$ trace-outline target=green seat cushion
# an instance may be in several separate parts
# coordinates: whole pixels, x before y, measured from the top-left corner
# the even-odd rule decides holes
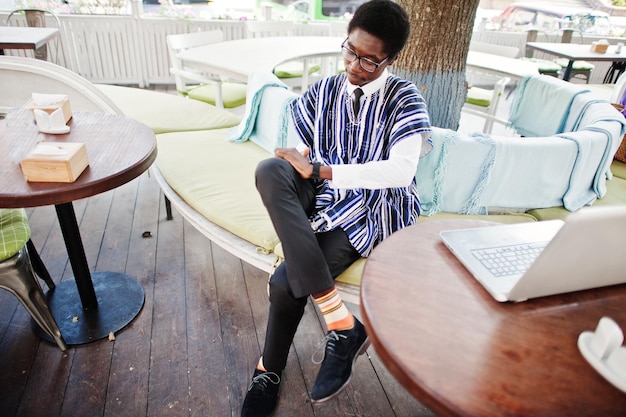
[[[626,179],[619,178],[615,176],[612,179],[606,182],[607,189],[607,193],[602,199],[598,199],[593,203],[592,207],[599,206],[626,205]],[[539,220],[566,219],[571,212],[562,207],[554,207],[529,210],[527,213],[535,217]]]
[[[215,129],[220,129],[234,126],[238,124],[240,120],[238,116],[228,111],[197,100],[191,100],[178,95],[137,88],[99,84],[96,86],[113,100],[125,115],[141,122],[148,126],[156,133],[161,133],[181,131],[191,131]]]
[[[24,209],[0,209],[0,261],[7,259],[18,253],[30,238],[30,229],[26,213]]]
[[[246,101],[246,84],[230,83],[222,83],[222,96],[223,106],[226,108],[235,108],[244,105]],[[193,86],[186,91],[186,95],[190,98],[208,103],[216,106],[216,89],[214,85],[210,84],[201,84],[203,85]]]
[[[586,61],[574,61],[572,68],[573,70],[580,71],[590,71],[594,69],[595,67],[594,65]],[[569,63],[569,60],[565,58],[558,58],[554,60],[557,64],[563,68],[567,67]]]
[[[302,77],[304,72],[304,66],[302,62],[294,61],[278,65],[273,72],[278,78],[291,78]],[[314,64],[309,64],[309,74],[317,73],[321,69],[320,65]]]
[[[157,135],[158,153],[156,163],[163,176],[170,186],[192,207],[211,222],[252,243],[267,252],[272,252],[279,240],[254,184],[254,174],[257,164],[271,155],[251,141],[236,143],[226,141],[228,129],[219,130],[168,133]],[[216,174],[210,176],[209,171]]]
[[[473,86],[468,89],[467,94],[466,101],[467,103],[487,108],[490,105],[493,94],[493,91]]]
[[[626,163],[620,161],[614,160],[613,159],[611,166],[611,170],[614,176],[615,177],[626,180]]]
[[[521,59],[523,59],[534,63],[538,65],[539,72],[543,74],[548,73],[557,73],[561,71],[562,67],[553,61],[544,59],[532,58],[525,57]]]

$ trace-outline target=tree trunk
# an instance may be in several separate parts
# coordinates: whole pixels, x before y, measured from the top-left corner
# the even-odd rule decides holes
[[[398,75],[412,81],[418,86],[428,105],[432,125],[457,130],[462,109],[466,97],[467,89],[465,69],[475,16],[480,0],[447,1],[437,0],[397,0],[406,10],[411,21],[411,33],[407,45],[394,65],[393,71]]]

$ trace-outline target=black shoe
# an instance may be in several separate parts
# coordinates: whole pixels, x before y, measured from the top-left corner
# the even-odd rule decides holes
[[[276,405],[277,401],[281,378],[281,373],[265,372],[255,369],[252,380],[248,387],[247,393],[242,408],[241,417],[267,417],[271,415]]]
[[[364,353],[369,345],[369,341],[364,327],[355,317],[355,324],[353,329],[341,331],[329,331],[325,338],[326,342],[325,355],[316,380],[312,390],[311,399],[313,403],[320,403],[328,400],[339,394],[351,380],[353,366],[358,356]]]

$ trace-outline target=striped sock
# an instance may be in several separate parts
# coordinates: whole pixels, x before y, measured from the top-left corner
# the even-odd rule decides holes
[[[354,318],[350,312],[344,304],[335,287],[332,287],[329,291],[313,298],[322,313],[325,320],[328,331],[339,330],[347,330],[354,327]]]

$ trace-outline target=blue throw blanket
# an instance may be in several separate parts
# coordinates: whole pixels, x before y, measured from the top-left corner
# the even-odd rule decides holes
[[[508,122],[520,135],[530,137],[549,136],[564,132],[566,120],[568,119],[572,102],[577,95],[589,91],[577,85],[546,75],[531,75],[523,78],[516,89],[516,94],[512,102]]]
[[[494,141],[490,136],[479,133],[472,135],[470,140],[477,142],[488,149],[485,158],[480,161],[476,175],[460,175],[461,182],[453,184],[446,184],[446,178],[449,170],[467,170],[466,166],[455,165],[449,163],[449,152],[458,152],[456,146],[461,139],[460,133],[450,130],[433,127],[432,139],[433,149],[426,155],[420,159],[416,175],[422,214],[429,216],[446,209],[450,209],[450,203],[456,208],[452,211],[464,214],[486,214],[486,206],[482,203],[483,195],[491,179],[491,172],[495,161],[496,147]],[[461,191],[461,195],[456,194],[455,191]]]
[[[287,86],[273,74],[268,72],[255,72],[249,78],[247,88],[246,108],[244,116],[241,122],[229,131],[227,139],[232,142],[243,142],[251,140],[272,154],[275,147],[288,145],[289,103],[298,95],[288,90]]]
[[[607,192],[605,180],[611,178],[610,165],[621,139],[626,131],[626,120],[617,110],[611,111],[610,104],[602,100],[576,101],[571,108],[579,111],[578,116],[570,122],[572,132],[557,135],[573,141],[577,144],[578,152],[571,175],[569,188],[563,198],[564,207],[571,211],[577,210],[585,205],[591,204],[597,198],[602,198]],[[609,127],[611,122],[621,123],[620,135],[615,142]]]

